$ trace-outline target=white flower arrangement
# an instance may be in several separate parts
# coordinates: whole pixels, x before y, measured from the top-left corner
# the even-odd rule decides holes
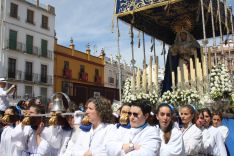
[[[127,78],[129,79],[126,79],[123,90],[123,96],[122,101],[127,103],[131,103],[133,101],[140,100],[144,100],[149,101],[150,105],[156,105],[158,100],[158,95],[156,91],[154,91],[147,93],[142,92],[144,91],[139,91],[133,92],[131,89],[131,79]]]
[[[218,99],[222,98],[224,96],[231,96],[232,89],[232,85],[230,79],[230,74],[228,73],[228,69],[226,65],[224,64],[217,64],[219,65],[215,66],[211,69],[210,78],[210,92],[211,98],[215,100]]]
[[[197,91],[191,89],[185,90],[181,90],[179,89],[172,92],[170,91],[164,92],[164,93],[160,99],[159,101],[161,102],[170,103],[174,104],[174,106],[179,106],[187,104],[198,104],[200,100],[199,96],[197,92]]]

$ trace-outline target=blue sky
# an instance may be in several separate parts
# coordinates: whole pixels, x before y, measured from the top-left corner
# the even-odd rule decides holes
[[[108,57],[109,56],[112,55],[114,58],[117,53],[117,40],[116,29],[114,29],[114,33],[112,33],[112,20],[114,8],[114,0],[40,0],[40,3],[45,4],[49,4],[55,7],[56,13],[56,25],[55,27],[58,40],[58,43],[67,46],[69,45],[71,37],[73,38],[75,45],[76,50],[85,51],[88,42],[91,46],[91,53],[94,55],[98,55],[103,47]],[[120,23],[120,49],[122,57],[127,63],[130,63],[131,57],[130,39],[129,32],[129,26],[121,22]],[[136,65],[142,67],[143,57],[143,52],[142,47],[137,49],[137,40],[135,40],[135,49],[134,47],[135,55]],[[163,57],[160,55],[162,51],[162,46],[161,41],[157,41],[156,53],[159,55],[159,63],[162,68],[163,66]],[[147,63],[151,54],[150,50],[150,37],[146,35],[146,51]],[[229,4],[230,4],[234,7],[234,0],[229,0]],[[137,36],[137,32],[135,32],[135,36]]]

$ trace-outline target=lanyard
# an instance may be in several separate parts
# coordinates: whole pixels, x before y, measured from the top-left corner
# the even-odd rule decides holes
[[[90,150],[92,142],[93,139],[96,133],[104,127],[104,125],[103,124],[99,124],[97,128],[94,130],[93,128],[93,124],[91,129],[90,132],[90,137],[89,146],[89,150]]]
[[[184,129],[184,128],[181,129],[182,133],[183,136],[193,125],[192,123],[189,123],[188,128]]]

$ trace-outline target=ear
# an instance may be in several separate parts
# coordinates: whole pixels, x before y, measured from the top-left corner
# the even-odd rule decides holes
[[[144,115],[147,120],[149,116],[149,113],[147,113]]]
[[[158,114],[156,114],[156,119],[159,120]]]

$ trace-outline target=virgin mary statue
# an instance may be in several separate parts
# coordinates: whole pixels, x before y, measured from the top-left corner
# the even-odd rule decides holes
[[[201,62],[201,59],[200,46],[196,39],[187,31],[186,30],[182,30],[176,34],[176,37],[174,43],[169,49],[167,57],[164,79],[162,89],[162,93],[169,90],[172,90],[171,86],[172,86],[171,72],[174,71],[175,73],[175,78],[177,78],[177,67],[180,67],[182,70],[183,64],[186,64],[188,66],[188,70],[189,68],[190,59],[191,57],[194,61],[196,57],[200,59]]]

